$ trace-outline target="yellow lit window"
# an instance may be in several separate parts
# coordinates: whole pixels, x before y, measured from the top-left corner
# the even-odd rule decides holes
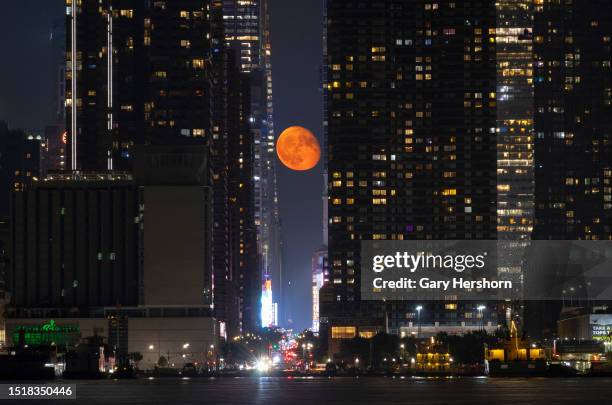
[[[356,327],[352,326],[334,326],[330,329],[332,329],[332,339],[351,339],[355,337],[356,335]]]

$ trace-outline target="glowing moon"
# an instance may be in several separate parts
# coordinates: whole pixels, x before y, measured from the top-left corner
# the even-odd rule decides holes
[[[320,159],[321,155],[321,150],[317,139],[312,132],[305,128],[298,126],[292,126],[283,131],[278,140],[276,146],[277,155],[282,163],[290,169],[298,171],[305,171],[311,169],[316,166]]]

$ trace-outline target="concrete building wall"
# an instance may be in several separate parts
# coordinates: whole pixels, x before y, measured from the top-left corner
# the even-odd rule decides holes
[[[144,272],[144,305],[212,305],[211,217],[211,195],[209,187],[197,186],[145,186],[143,194],[144,214],[144,244],[143,248]]]

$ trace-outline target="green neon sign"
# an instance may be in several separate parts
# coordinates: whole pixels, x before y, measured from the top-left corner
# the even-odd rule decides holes
[[[23,343],[31,346],[55,344],[60,345],[73,344],[78,343],[81,335],[79,326],[74,324],[62,325],[58,325],[55,320],[51,320],[43,325],[25,325],[17,326],[13,331],[13,343],[18,344],[23,338]]]

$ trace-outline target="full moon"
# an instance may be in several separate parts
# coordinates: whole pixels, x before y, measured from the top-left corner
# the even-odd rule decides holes
[[[317,139],[312,132],[305,128],[298,126],[292,126],[283,131],[278,139],[276,146],[277,155],[282,163],[290,169],[298,171],[305,171],[311,169],[316,166],[320,159],[321,155],[321,150]]]

